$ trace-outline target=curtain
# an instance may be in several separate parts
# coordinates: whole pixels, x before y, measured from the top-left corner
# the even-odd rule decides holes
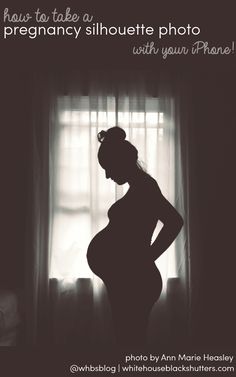
[[[38,79],[34,85],[37,90],[34,99],[34,121],[32,127],[32,196],[29,216],[32,236],[29,241],[30,258],[27,262],[28,315],[28,342],[35,345],[49,341],[53,344],[79,346],[114,345],[114,337],[110,309],[105,287],[100,279],[92,274],[87,264],[86,255],[87,247],[93,236],[108,223],[107,212],[110,206],[126,192],[128,185],[118,186],[105,178],[104,172],[97,162],[98,143],[96,136],[99,131],[116,125],[125,129],[128,140],[137,147],[141,164],[157,181],[163,194],[179,211],[184,217],[187,225],[187,167],[186,132],[183,132],[182,115],[180,108],[182,95],[168,78],[153,77],[153,73],[119,72],[107,72],[67,75],[62,78],[49,76],[40,89]],[[177,239],[157,262],[164,283],[161,297],[153,309],[150,321],[149,338],[150,344],[159,344],[182,335],[186,324],[188,288],[188,245],[185,228]],[[162,224],[158,224],[154,237],[158,234]],[[181,329],[181,334],[176,334],[176,328]],[[177,307],[181,304],[181,312]]]

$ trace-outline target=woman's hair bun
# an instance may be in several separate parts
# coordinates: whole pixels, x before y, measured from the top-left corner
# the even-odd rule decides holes
[[[121,128],[117,126],[110,128],[106,131],[103,130],[98,133],[97,137],[99,142],[102,143],[105,141],[108,142],[115,142],[113,143],[124,141],[126,137],[126,132]]]
[[[97,134],[97,138],[100,143],[102,143],[104,140],[106,136],[106,134],[107,132],[103,130],[101,131]]]

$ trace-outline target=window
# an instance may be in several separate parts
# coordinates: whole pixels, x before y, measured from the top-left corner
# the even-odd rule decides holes
[[[66,96],[58,99],[57,119],[55,119],[57,131],[55,135],[53,151],[54,157],[54,173],[51,179],[51,192],[53,216],[51,238],[51,260],[50,277],[55,278],[69,280],[85,277],[92,277],[93,275],[87,264],[86,256],[87,248],[93,236],[108,223],[107,212],[112,203],[127,191],[128,185],[118,186],[110,180],[106,180],[104,172],[97,162],[97,150],[99,146],[97,139],[97,133],[101,130],[117,125],[125,129],[128,139],[138,148],[140,160],[145,162],[144,166],[151,175],[156,178],[164,195],[174,204],[174,148],[175,144],[173,123],[165,113],[161,111],[158,98],[149,97],[145,99],[144,110],[140,110],[138,104],[131,101],[129,97],[123,97],[117,111],[117,99],[113,96],[99,97],[95,105],[90,97],[81,96],[72,100]],[[175,276],[175,244],[162,256],[158,262],[161,273],[168,274],[168,277]],[[160,229],[160,224],[158,224],[154,237]]]

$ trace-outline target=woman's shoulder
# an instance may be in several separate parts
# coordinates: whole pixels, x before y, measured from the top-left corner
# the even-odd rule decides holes
[[[159,186],[156,180],[146,172],[143,172],[139,185],[139,189],[138,189],[140,193],[143,197],[143,199],[152,200],[153,200],[154,197],[155,199],[156,200],[161,197],[162,194]]]

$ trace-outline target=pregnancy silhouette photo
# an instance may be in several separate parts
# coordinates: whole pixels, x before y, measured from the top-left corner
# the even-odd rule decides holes
[[[163,195],[156,181],[142,168],[138,158],[138,149],[126,139],[126,132],[121,128],[116,126],[104,131],[99,132],[97,137],[100,144],[98,155],[98,161],[107,179],[113,180],[116,184],[121,185],[128,183],[129,188],[125,195],[110,207],[107,214],[109,219],[109,224],[93,238],[88,247],[87,256],[88,263],[92,271],[103,280],[106,287],[110,304],[117,346],[124,348],[129,347],[145,347],[149,317],[153,306],[160,296],[162,289],[162,279],[155,262],[168,248],[176,238],[183,225],[182,217]],[[159,221],[164,225],[152,243],[153,233]]]
[[[1,90],[2,190],[1,216],[2,220],[0,272],[0,377],[17,376],[22,365],[24,376],[40,377],[77,375],[136,374],[150,372],[190,372],[230,372],[236,369],[235,338],[235,233],[234,188],[236,124],[235,1],[204,2],[204,11],[196,2],[126,1],[123,7],[119,1],[65,1],[35,5],[33,1],[7,1],[2,10]]]

